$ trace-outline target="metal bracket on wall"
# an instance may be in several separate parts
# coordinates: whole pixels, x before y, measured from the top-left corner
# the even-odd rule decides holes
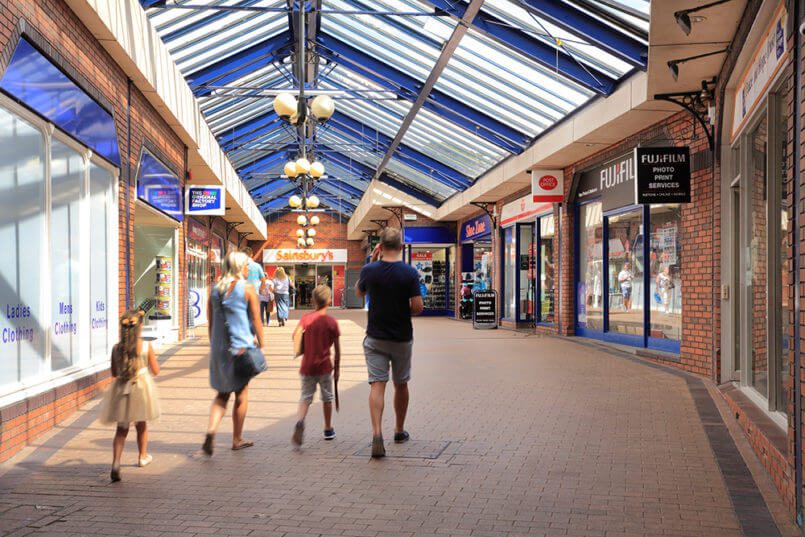
[[[403,209],[400,207],[383,206],[382,208],[392,213],[397,219],[401,228],[403,227]]]
[[[231,232],[239,226],[243,224],[243,222],[228,222],[226,225],[226,235],[227,235],[226,239],[228,240],[228,238]]]
[[[655,100],[665,101],[673,103],[685,109],[690,112],[703,129],[707,138],[709,148],[712,152],[714,148],[714,126],[710,122],[708,102],[712,100],[713,93],[716,83],[715,77],[710,80],[702,81],[702,89],[698,91],[694,91],[674,93],[663,93],[654,95]]]
[[[470,202],[470,204],[483,210],[490,218],[494,229],[497,229],[497,218],[492,210],[491,212],[489,207],[493,207],[497,204],[494,202]]]
[[[251,234],[247,232],[245,233],[238,232],[238,246],[240,247],[242,240],[249,235]]]
[[[388,220],[374,220],[374,219],[369,221],[379,226],[379,229],[377,231],[384,229],[388,226]]]

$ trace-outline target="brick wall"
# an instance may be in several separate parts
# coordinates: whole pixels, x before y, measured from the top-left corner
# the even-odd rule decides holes
[[[22,33],[81,87],[113,113],[122,163],[119,192],[119,301],[121,313],[126,307],[126,271],[133,272],[133,255],[126,261],[126,250],[134,241],[134,227],[135,185],[131,175],[135,173],[142,146],[146,143],[183,181],[184,175],[184,146],[139,90],[131,88],[131,137],[128,136],[129,116],[129,87],[126,75],[64,2],[60,0],[0,0],[0,72],[4,71]],[[94,374],[0,409],[0,461],[6,460],[39,435],[61,421],[87,400],[93,397],[108,381],[108,372]],[[183,278],[180,278],[179,304],[181,319],[185,318],[186,303]],[[177,274],[184,274],[184,233],[180,228],[180,261]],[[184,322],[182,326],[180,337],[184,337]],[[133,283],[129,277],[129,283],[133,290]]]

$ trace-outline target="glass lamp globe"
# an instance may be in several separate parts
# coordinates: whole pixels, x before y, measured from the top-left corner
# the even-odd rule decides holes
[[[319,216],[315,215],[311,217],[310,221],[311,225],[315,226],[319,224],[320,223],[320,219]]]
[[[290,178],[296,177],[297,175],[296,167],[295,162],[287,162],[284,167],[284,174]]]
[[[327,95],[319,95],[313,99],[311,106],[311,110],[318,120],[323,121],[328,120],[333,114],[335,110],[335,105],[333,99]]]
[[[307,198],[306,203],[306,207],[310,209],[314,209],[318,207],[320,203],[319,198],[314,195]]]
[[[307,219],[305,215],[299,215],[297,219],[297,221],[298,225],[302,226],[306,226],[307,224]]]
[[[292,94],[286,93],[281,93],[274,98],[273,105],[275,111],[281,118],[286,119],[297,113],[297,100]]]
[[[307,230],[307,235],[310,237],[315,237],[316,235],[316,230],[311,228]]]
[[[325,168],[322,163],[317,161],[311,164],[310,175],[314,178],[321,178],[325,173]]]
[[[310,237],[306,239],[306,244],[309,246],[313,246],[315,242],[313,238]]]
[[[298,229],[296,233],[298,238],[304,238],[305,236],[305,231],[302,229]]]
[[[300,197],[296,195],[294,195],[289,198],[289,205],[293,208],[297,208],[301,207],[302,203],[302,201]]]
[[[305,239],[303,238],[299,238],[297,242],[297,245],[300,247],[305,247],[306,243]]]
[[[296,161],[295,165],[296,165],[297,174],[308,174],[311,170],[311,165],[309,161],[305,158],[301,158]]]

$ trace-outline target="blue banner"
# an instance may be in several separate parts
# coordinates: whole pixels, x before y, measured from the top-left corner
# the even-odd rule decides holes
[[[181,222],[183,218],[182,188],[178,177],[163,164],[147,151],[143,151],[137,174],[137,194],[138,198],[171,217]]]
[[[223,216],[226,210],[225,203],[225,192],[223,186],[215,185],[199,185],[195,186],[188,186],[186,189],[185,214],[190,215],[214,215]]]

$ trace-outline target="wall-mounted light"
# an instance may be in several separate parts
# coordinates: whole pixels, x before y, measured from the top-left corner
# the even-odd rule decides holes
[[[718,0],[708,4],[688,9],[676,11],[674,15],[677,23],[686,35],[690,35],[692,28],[692,23],[697,22],[701,22],[705,20],[705,18],[700,16],[691,16],[691,14],[731,1],[732,0]]]
[[[679,76],[679,65],[691,61],[724,53],[728,52],[730,48],[724,48],[724,49],[707,53],[692,56],[678,59],[670,60],[667,63],[671,75],[676,82]]]

